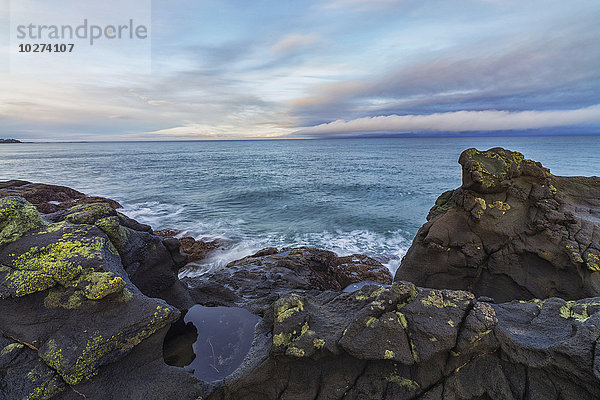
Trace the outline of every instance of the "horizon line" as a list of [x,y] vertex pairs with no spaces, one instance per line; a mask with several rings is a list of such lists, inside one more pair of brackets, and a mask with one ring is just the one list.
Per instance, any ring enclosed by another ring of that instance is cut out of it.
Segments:
[[387,134],[355,136],[310,137],[279,137],[263,138],[257,137],[224,139],[226,138],[196,139],[157,139],[105,140],[53,140],[4,138],[19,140],[20,143],[0,143],[8,145],[21,144],[36,144],[69,143],[73,144],[82,143],[125,143],[130,142],[134,143],[155,142],[205,142],[238,141],[260,141],[293,140],[337,140],[360,139],[439,139],[462,138],[473,138],[538,137],[581,137],[600,136],[600,132],[593,132],[593,133],[561,134],[518,134],[512,135],[503,133],[501,134],[463,134],[423,135],[399,134]]

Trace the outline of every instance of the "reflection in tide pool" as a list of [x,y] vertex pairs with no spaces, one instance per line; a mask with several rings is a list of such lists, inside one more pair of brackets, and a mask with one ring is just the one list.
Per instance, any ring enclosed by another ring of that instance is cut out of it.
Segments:
[[186,314],[183,321],[174,324],[165,340],[164,349],[164,356],[166,364],[183,367],[189,370],[193,370],[196,377],[205,381],[221,380],[230,374],[241,365],[251,346],[253,340],[255,327],[261,318],[241,308],[231,307],[206,307],[196,304]]

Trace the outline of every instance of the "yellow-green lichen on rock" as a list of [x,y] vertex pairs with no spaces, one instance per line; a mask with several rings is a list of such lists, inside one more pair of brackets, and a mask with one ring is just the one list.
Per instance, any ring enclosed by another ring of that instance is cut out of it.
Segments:
[[298,358],[301,358],[305,356],[305,350],[294,346],[289,346],[286,351],[286,355],[291,356]]
[[492,203],[488,204],[489,209],[490,208],[494,208],[504,212],[509,211],[511,208],[509,204],[505,202],[499,201],[495,201]]
[[400,387],[411,391],[420,389],[420,385],[415,381],[401,376],[396,373],[392,373],[391,375],[385,378],[385,380],[389,382],[394,383]]
[[597,250],[587,250],[584,256],[587,267],[592,271],[600,271],[600,257]]
[[275,318],[277,322],[281,322],[288,318],[295,313],[303,311],[304,307],[304,304],[301,297],[296,294],[291,294],[290,296],[279,299],[275,302],[273,306],[274,308]]
[[27,377],[33,385],[33,390],[24,397],[23,400],[43,400],[50,399],[65,389],[65,386],[60,377],[46,366],[38,365],[27,374]]
[[[566,301],[564,305],[559,309],[559,314],[562,318],[569,319],[573,319],[579,322],[583,323],[587,321],[591,316],[600,310],[600,301],[595,301],[591,299],[585,299],[577,301]],[[590,312],[589,307],[593,307]]]
[[570,260],[575,263],[583,263],[584,261],[580,252],[579,251],[579,245],[567,244],[565,247],[569,256]]
[[95,225],[101,229],[109,238],[110,240],[119,252],[123,252],[125,248],[128,241],[128,229],[120,225],[119,218],[116,216],[109,216],[95,221]]
[[116,215],[116,211],[110,207],[109,203],[93,203],[89,204],[83,204],[72,207],[68,210],[69,214],[64,218],[69,222],[75,224],[84,224],[93,225],[98,220],[107,217]]
[[17,297],[45,290],[59,284],[66,287],[83,272],[83,268],[77,261],[81,259],[101,260],[105,241],[99,238],[71,240],[61,240],[41,248],[33,247],[27,252],[18,256],[13,262],[13,271],[8,273],[5,278],[9,286]]
[[72,290],[61,288],[62,289],[53,288],[49,290],[49,291],[44,300],[44,306],[48,308],[55,308],[74,309],[78,308],[82,305],[85,298],[81,290]]
[[365,286],[356,292],[354,299],[361,301],[368,300],[377,297],[386,292],[390,290],[390,289],[384,286]]
[[115,300],[126,302],[132,298],[132,293],[124,288],[126,284],[122,277],[118,276],[111,272],[96,272],[92,270],[90,271],[85,271],[69,284],[68,288],[63,286],[51,288],[44,300],[44,305],[48,308],[54,308],[75,309],[80,307],[85,300],[99,300],[112,294],[119,293],[120,297]]
[[27,232],[45,225],[39,213],[35,207],[24,199],[19,197],[10,196],[8,197],[0,198],[0,246],[13,242],[21,238]]
[[463,167],[465,174],[463,174],[463,184],[470,186],[475,183],[476,190],[486,193],[496,192],[500,190],[502,182],[522,174],[524,168],[536,166],[535,162],[527,159],[520,152],[514,152],[499,148],[496,148],[485,151],[481,151],[474,148],[463,151],[460,157],[459,162]]
[[111,272],[93,272],[83,276],[81,280],[85,282],[89,282],[85,287],[83,291],[84,295],[89,299],[94,300],[98,300],[114,293],[121,292],[125,287],[125,281],[119,276],[115,276],[115,274]]
[[285,346],[290,343],[290,341],[292,334],[290,333],[282,332],[273,336],[273,346],[279,347],[280,346]]
[[442,291],[433,289],[425,298],[421,299],[421,304],[428,306],[433,306],[438,308],[451,307],[457,307],[457,304],[449,299],[445,298]]
[[[119,332],[110,336],[101,334],[97,329],[89,335],[86,344],[76,351],[74,355],[67,357],[65,351],[51,338],[39,351],[40,356],[46,364],[59,373],[66,383],[75,385],[96,375],[99,366],[114,354],[122,354],[167,325],[168,320],[172,315],[173,311],[168,307],[164,307],[159,305],[148,323],[141,329],[130,332]],[[72,343],[68,343],[72,353]]]
[[0,356],[4,356],[11,353],[16,350],[18,350],[24,348],[24,345],[23,345],[19,343],[11,343],[3,348],[0,352]]

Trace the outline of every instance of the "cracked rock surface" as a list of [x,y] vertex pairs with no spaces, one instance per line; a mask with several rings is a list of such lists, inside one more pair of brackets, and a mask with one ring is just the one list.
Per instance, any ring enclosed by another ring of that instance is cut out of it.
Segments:
[[411,281],[420,286],[439,288],[470,290],[477,296],[488,296],[499,302],[522,299],[557,297],[572,300],[600,295],[600,178],[562,177],[553,175],[539,163],[524,158],[522,154],[498,148],[485,151],[469,149],[460,154],[459,162],[462,166],[462,186],[441,195],[427,217],[428,222],[420,228],[394,279]]
[[253,349],[244,365],[208,398],[213,399],[573,399],[591,399],[600,397],[599,363],[595,350],[600,332],[600,298],[570,302],[557,298],[496,304],[477,301],[470,292],[419,288],[408,282],[395,282],[391,287],[367,286],[354,293],[323,292],[317,295],[292,293],[277,300],[258,326]]

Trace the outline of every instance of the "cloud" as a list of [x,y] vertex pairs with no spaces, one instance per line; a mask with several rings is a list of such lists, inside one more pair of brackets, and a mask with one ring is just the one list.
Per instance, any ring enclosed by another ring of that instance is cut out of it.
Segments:
[[290,34],[281,39],[275,43],[272,47],[272,51],[276,53],[286,53],[307,46],[312,45],[320,39],[319,35],[313,33],[309,34],[296,34]]
[[527,35],[509,32],[471,41],[462,41],[448,47],[420,52],[417,58],[400,57],[384,70],[373,69],[362,76],[306,88],[305,96],[291,100],[288,105],[305,126],[333,119],[354,119],[358,117],[386,114],[428,114],[445,111],[500,109],[511,111],[585,107],[597,103],[600,86],[600,52],[595,51],[600,35],[597,25],[598,12],[593,12],[574,21],[570,18],[562,19],[550,27],[545,24],[529,29]]
[[406,3],[408,0],[334,0],[325,3],[322,7],[325,9],[347,9],[357,11],[367,11],[380,9],[396,5],[402,3]]
[[[226,0],[199,5],[161,5],[153,21],[153,75],[121,74],[45,76],[0,75],[0,136],[35,139],[67,138],[81,140],[112,139],[176,139],[284,136],[303,128],[306,136],[328,135],[322,130],[345,130],[360,123],[371,129],[394,122],[394,127],[425,129],[439,119],[443,130],[479,125],[478,110],[498,127],[517,117],[517,113],[583,109],[600,103],[600,52],[596,51],[600,36],[597,26],[600,8],[592,2],[575,6],[559,1],[474,0],[421,2],[414,0],[332,0],[328,2],[295,2],[288,4],[257,2],[243,10],[236,2]],[[539,114],[536,118],[550,118],[553,114]],[[515,2],[510,8],[495,5]],[[125,57],[116,61],[127,64]]]
[[347,121],[339,120],[306,128],[296,132],[295,136],[316,136],[339,133],[368,132],[392,132],[431,131],[453,131],[458,132],[481,131],[518,130],[567,126],[595,122],[600,124],[600,104],[575,110],[534,111],[511,112],[494,110],[482,111],[463,111],[429,114],[431,115],[397,115],[366,117]]

